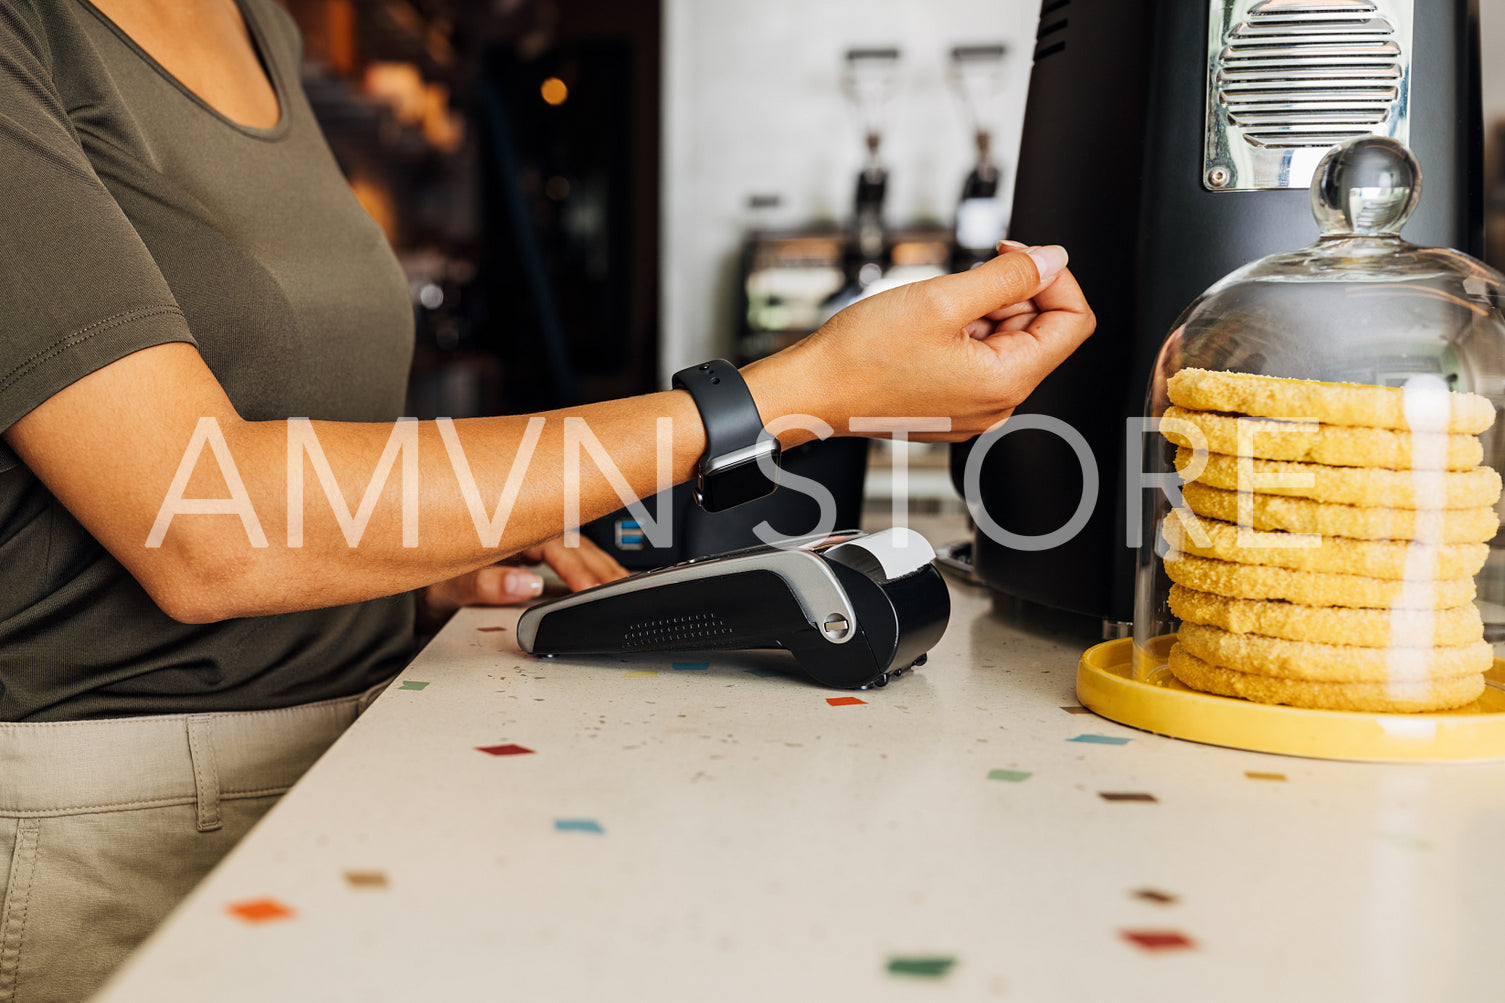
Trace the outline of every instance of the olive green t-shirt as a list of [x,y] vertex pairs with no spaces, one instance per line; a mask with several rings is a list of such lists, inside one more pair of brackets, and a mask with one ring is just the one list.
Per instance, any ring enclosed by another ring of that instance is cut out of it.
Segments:
[[[300,42],[291,18],[270,0],[241,0],[242,13],[280,103],[280,121],[268,130],[245,128],[227,119],[189,92],[85,0],[8,0],[0,5],[0,432],[79,378],[141,348],[169,342],[194,343],[243,417],[391,421],[401,413],[412,344],[412,314],[404,278],[381,232],[353,197],[327,148],[299,84]],[[272,708],[352,694],[394,674],[411,654],[412,602],[408,595],[308,612],[187,625],[172,621],[9,450],[0,445],[0,721],[76,719],[154,713]]]

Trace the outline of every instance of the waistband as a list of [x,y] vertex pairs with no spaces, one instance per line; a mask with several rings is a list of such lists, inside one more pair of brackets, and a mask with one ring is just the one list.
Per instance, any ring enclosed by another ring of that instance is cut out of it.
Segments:
[[279,794],[289,788],[380,693],[385,683],[363,694],[285,708],[258,711],[148,716],[68,722],[0,723],[0,816],[27,817],[152,807]]

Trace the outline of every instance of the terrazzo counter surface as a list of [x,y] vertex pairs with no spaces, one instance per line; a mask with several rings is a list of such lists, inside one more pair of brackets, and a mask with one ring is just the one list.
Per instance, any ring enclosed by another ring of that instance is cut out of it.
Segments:
[[1079,653],[1094,640],[1079,627],[996,607],[985,592],[952,580],[952,622],[926,665],[883,688],[853,694],[812,686],[780,652],[542,660],[520,654],[513,639],[517,610],[463,610],[241,846],[192,895],[99,998],[104,1001],[739,1000],[1495,1000],[1503,993],[1494,941],[1505,924],[1505,764],[1451,766],[1354,764],[1276,757],[1169,740],[1104,721],[1079,707],[1072,691]]

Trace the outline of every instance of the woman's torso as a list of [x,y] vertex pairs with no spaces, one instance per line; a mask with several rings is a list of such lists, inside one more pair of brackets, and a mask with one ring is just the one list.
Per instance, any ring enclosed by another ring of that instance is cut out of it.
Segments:
[[[412,316],[405,281],[381,231],[356,202],[323,140],[298,81],[299,43],[291,19],[268,0],[243,0],[243,16],[280,104],[280,118],[267,130],[236,125],[179,83],[98,11],[79,0],[38,0],[9,25],[0,16],[0,42],[42,54],[79,146],[161,272],[200,352],[243,417],[254,420],[295,416],[352,421],[389,421],[401,414],[412,339]],[[59,719],[196,710],[260,709],[354,693],[397,670],[410,651],[411,604],[406,596],[326,610],[191,626],[171,621],[13,456],[1,450],[0,513],[0,720]],[[90,283],[110,284],[111,274],[81,274],[62,288],[24,293],[39,298],[85,295]],[[11,254],[24,254],[26,241],[83,241],[88,235],[52,232],[11,234]],[[60,198],[67,192],[2,192],[4,197]]]

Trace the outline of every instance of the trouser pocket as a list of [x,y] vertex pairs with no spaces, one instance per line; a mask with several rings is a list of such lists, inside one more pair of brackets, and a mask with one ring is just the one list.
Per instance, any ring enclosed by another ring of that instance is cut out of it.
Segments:
[[9,868],[4,888],[3,904],[0,908],[0,1003],[12,1003],[16,997],[17,979],[23,945],[30,895],[35,875],[38,852],[40,822],[36,819],[15,819],[9,854]]

